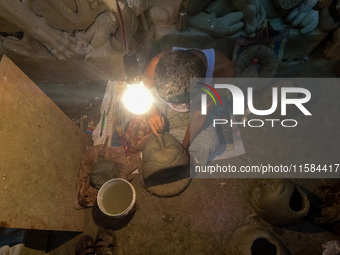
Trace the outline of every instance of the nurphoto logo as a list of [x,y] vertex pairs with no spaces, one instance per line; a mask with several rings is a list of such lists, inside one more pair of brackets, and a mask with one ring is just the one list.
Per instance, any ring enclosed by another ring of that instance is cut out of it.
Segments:
[[[231,84],[214,84],[214,87],[201,82],[196,82],[203,85],[211,90],[219,100],[222,107],[222,101],[216,89],[226,89],[231,94],[232,100],[232,115],[245,115],[245,103],[249,112],[258,116],[267,116],[274,113],[277,110],[279,102],[279,93],[280,95],[281,116],[287,116],[287,105],[293,105],[299,109],[305,116],[310,116],[312,115],[304,105],[306,103],[310,101],[311,97],[310,91],[305,88],[299,87],[272,87],[272,96],[271,94],[272,101],[270,109],[256,109],[254,106],[254,95],[252,87],[247,87],[247,96],[246,101],[243,91],[238,86]],[[230,125],[240,125],[252,127],[262,127],[266,122],[271,124],[273,128],[276,122],[280,122],[282,127],[295,127],[299,123],[294,119],[251,119],[247,121],[244,118],[241,122],[237,122],[227,119],[213,119],[213,126],[229,124]],[[201,115],[207,115],[207,95],[210,95],[216,106],[217,104],[215,99],[212,93],[206,89],[199,87],[208,94],[202,94],[201,95]],[[288,97],[293,94],[299,94],[299,98],[290,98]]]

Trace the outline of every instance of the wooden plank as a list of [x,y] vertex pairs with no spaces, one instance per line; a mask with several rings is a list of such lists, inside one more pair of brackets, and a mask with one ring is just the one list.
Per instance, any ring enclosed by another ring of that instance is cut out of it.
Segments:
[[59,62],[52,56],[42,56],[38,54],[27,57],[26,58],[15,56],[14,55],[10,57],[13,62],[34,81],[39,83],[46,82],[62,82],[66,83],[75,82],[89,82],[91,81],[96,82],[99,80],[103,81],[108,80],[125,80],[125,73],[122,58],[122,53],[108,52],[106,56],[92,58],[87,60],[75,59],[71,59],[64,63]]
[[85,151],[85,134],[24,74],[8,57],[3,56],[0,65],[0,186],[0,227],[6,227],[30,229],[58,230],[71,231],[82,231],[84,226],[84,211],[75,209],[76,187],[76,180],[80,164],[80,160]]

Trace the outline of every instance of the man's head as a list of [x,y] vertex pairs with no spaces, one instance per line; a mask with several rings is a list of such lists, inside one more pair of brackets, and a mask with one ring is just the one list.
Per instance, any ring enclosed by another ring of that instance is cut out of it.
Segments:
[[190,78],[201,78],[205,77],[206,70],[203,61],[197,56],[191,52],[186,50],[177,50],[166,53],[159,61],[156,66],[155,73],[155,86],[157,91],[161,98],[167,102],[175,104],[181,104],[190,102]]

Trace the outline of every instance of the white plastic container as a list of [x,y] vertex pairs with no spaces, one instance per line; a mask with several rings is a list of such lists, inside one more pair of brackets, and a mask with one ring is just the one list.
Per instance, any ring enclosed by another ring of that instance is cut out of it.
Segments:
[[117,178],[108,181],[103,184],[99,190],[97,196],[97,203],[101,211],[105,214],[112,217],[118,218],[122,218],[126,216],[134,210],[135,203],[136,199],[136,193],[134,188],[131,183],[123,179]]

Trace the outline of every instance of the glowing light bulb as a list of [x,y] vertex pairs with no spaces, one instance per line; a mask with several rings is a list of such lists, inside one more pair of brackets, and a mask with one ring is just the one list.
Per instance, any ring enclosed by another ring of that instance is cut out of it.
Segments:
[[150,110],[154,100],[151,91],[144,86],[143,82],[139,82],[141,83],[130,85],[128,84],[127,88],[123,94],[122,98],[123,102],[123,103],[128,110],[133,113],[138,115],[143,114]]

